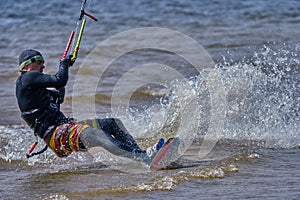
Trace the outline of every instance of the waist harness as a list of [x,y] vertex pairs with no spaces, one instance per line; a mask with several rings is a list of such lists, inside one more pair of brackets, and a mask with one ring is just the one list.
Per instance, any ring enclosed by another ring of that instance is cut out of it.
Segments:
[[59,125],[67,121],[69,121],[59,109],[57,105],[53,103],[50,103],[49,106],[42,106],[38,108],[29,110],[27,111],[22,111],[21,116],[28,125],[33,129],[35,134],[39,136],[40,138],[44,138],[45,133],[48,127],[55,125]]

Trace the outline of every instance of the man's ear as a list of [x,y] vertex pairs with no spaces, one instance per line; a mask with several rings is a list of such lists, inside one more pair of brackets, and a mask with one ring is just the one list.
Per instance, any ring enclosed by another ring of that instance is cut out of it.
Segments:
[[29,65],[28,65],[24,67],[22,71],[28,72],[30,69],[29,70]]

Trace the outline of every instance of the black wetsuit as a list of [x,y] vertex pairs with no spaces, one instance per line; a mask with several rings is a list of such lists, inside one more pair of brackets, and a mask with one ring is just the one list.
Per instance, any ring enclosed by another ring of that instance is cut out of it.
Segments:
[[[69,63],[62,61],[59,66],[58,72],[54,75],[45,74],[41,72],[37,71],[22,72],[22,73],[18,78],[16,82],[16,95],[18,103],[22,118],[26,121],[29,126],[42,138],[44,138],[44,134],[46,130],[49,126],[56,125],[63,123],[68,120],[59,109],[59,104],[63,102],[64,89],[63,87],[67,84],[69,73]],[[58,90],[50,90],[46,88],[55,88]]]
[[[45,139],[46,130],[54,125],[56,126],[68,122],[73,119],[66,118],[63,113],[59,109],[59,104],[63,102],[64,95],[59,95],[58,92],[46,89],[49,87],[56,88],[59,92],[67,84],[69,63],[61,61],[58,72],[54,75],[45,74],[38,71],[23,72],[16,82],[16,95],[22,118],[26,121],[28,125],[32,128],[39,137]],[[96,119],[99,124],[99,129],[89,129],[90,132],[95,131],[91,134],[102,136],[103,138],[107,137],[115,146],[106,150],[116,152],[114,151],[116,145],[120,149],[133,153],[130,157],[135,156],[135,153],[141,153],[145,154],[146,152],[138,146],[131,135],[127,131],[119,119]],[[85,146],[80,142],[81,149],[85,149]]]

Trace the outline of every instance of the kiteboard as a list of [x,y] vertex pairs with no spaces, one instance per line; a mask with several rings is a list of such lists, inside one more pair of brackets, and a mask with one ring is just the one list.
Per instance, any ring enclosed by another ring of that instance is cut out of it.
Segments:
[[178,147],[180,143],[180,141],[178,137],[174,137],[176,138],[169,138],[162,147],[156,154],[154,158],[152,160],[150,165],[150,169],[152,170],[156,170],[165,169],[173,162],[177,159],[179,155],[178,152]]

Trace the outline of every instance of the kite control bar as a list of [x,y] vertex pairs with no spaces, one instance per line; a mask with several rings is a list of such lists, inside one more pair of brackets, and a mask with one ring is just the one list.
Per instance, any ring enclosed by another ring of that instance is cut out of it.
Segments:
[[86,22],[86,19],[83,17],[86,16],[95,21],[97,21],[97,19],[95,17],[88,13],[84,11],[86,4],[87,0],[83,0],[80,12],[80,15],[76,24],[75,32],[74,29],[71,33],[67,44],[62,57],[60,60],[62,60],[66,57],[68,53],[73,40],[76,33],[79,27],[81,21],[81,27],[77,37],[77,40],[76,45],[73,51],[73,57],[70,59],[74,62],[76,60],[78,53],[81,40]]

